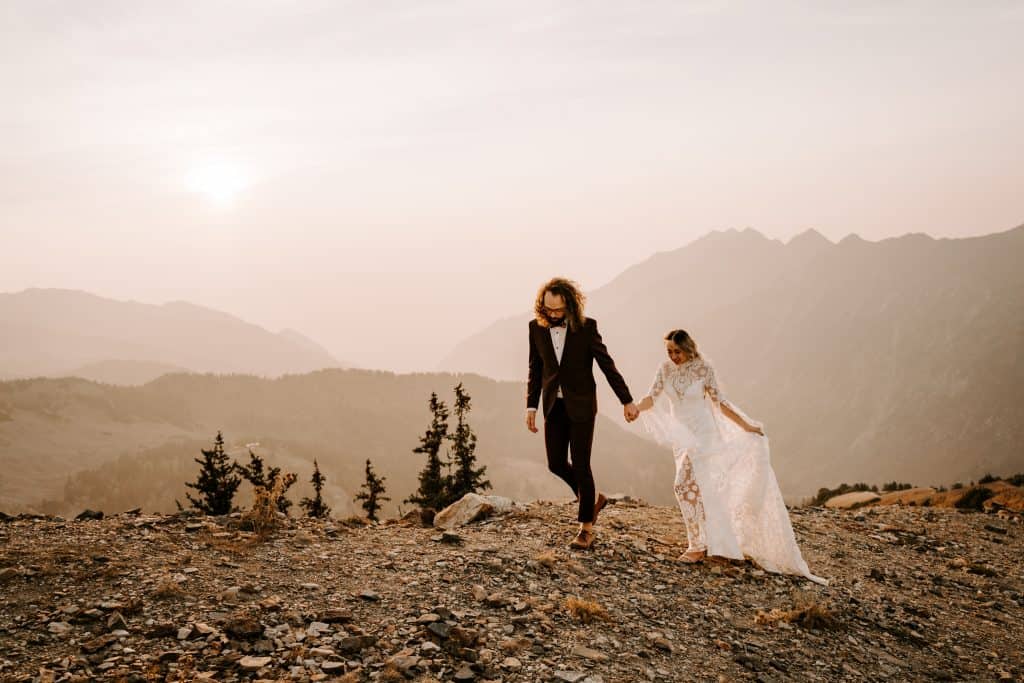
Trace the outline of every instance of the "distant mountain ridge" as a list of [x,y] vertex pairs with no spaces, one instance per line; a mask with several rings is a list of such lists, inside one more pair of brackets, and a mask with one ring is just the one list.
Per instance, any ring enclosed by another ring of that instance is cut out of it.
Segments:
[[90,363],[68,372],[68,376],[77,377],[102,383],[127,386],[143,385],[165,374],[188,372],[186,368],[170,364],[146,361],[109,360]]
[[[362,483],[365,458],[372,458],[376,472],[387,478],[388,515],[415,489],[423,458],[412,452],[429,423],[428,399],[434,391],[451,406],[453,386],[462,381],[473,399],[469,422],[478,436],[477,454],[496,490],[519,499],[572,497],[569,489],[547,470],[542,436],[530,434],[521,420],[521,387],[473,375],[425,374],[397,375],[386,372],[333,369],[269,379],[245,375],[170,374],[139,387],[109,386],[75,378],[20,380],[0,383],[0,512],[38,509],[43,500],[51,501],[46,510],[70,515],[78,507],[173,511],[175,498],[185,501],[184,483],[195,479],[199,447],[209,447],[216,432],[222,429],[233,457],[247,461],[245,444],[257,442],[268,463],[299,474],[298,490],[306,489],[315,457],[328,480],[329,502],[341,516],[352,509],[351,495]],[[598,422],[594,460],[599,486],[662,503],[671,503],[672,460],[669,454],[602,417]]]
[[[1024,267],[1024,230],[1024,225],[1006,232],[966,239],[935,239],[919,233],[870,243],[852,234],[835,244],[810,230],[784,244],[752,230],[713,232],[677,250],[660,253],[626,270],[608,284],[588,293],[588,314],[597,319],[608,346],[636,396],[643,395],[664,352],[662,338],[669,329],[683,327],[692,333],[704,354],[714,362],[728,395],[767,425],[781,485],[788,496],[810,495],[817,487],[847,481],[902,479],[931,485],[975,478],[987,471],[1017,471],[1024,467],[1024,418],[1019,407],[1024,403]],[[499,321],[458,345],[440,364],[442,370],[475,372],[503,379],[524,380],[527,313]],[[616,401],[605,391],[604,408],[617,409]]]
[[76,290],[30,289],[17,293],[0,293],[0,335],[5,340],[0,350],[0,377],[65,376],[81,373],[85,377],[117,383],[141,384],[170,369],[198,372],[249,373],[269,376],[310,371],[343,365],[328,352],[296,331],[286,330],[276,334],[229,314],[182,301],[156,305],[108,299]]

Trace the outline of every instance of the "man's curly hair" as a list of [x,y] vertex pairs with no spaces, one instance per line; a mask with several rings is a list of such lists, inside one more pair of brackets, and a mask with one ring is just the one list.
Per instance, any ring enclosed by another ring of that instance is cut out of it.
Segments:
[[540,287],[537,294],[534,308],[535,318],[540,326],[549,328],[549,324],[544,314],[544,306],[543,302],[545,293],[550,292],[554,295],[560,296],[565,302],[567,323],[570,330],[577,331],[583,328],[585,320],[584,313],[586,298],[577,283],[565,278],[556,277],[550,280]]

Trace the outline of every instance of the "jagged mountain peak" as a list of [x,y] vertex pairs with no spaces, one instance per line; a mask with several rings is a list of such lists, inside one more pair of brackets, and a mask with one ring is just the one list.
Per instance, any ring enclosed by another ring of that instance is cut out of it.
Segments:
[[743,229],[733,228],[721,230],[714,230],[701,237],[690,244],[716,244],[720,243],[752,245],[768,244],[775,241],[770,239],[757,230],[748,227]]

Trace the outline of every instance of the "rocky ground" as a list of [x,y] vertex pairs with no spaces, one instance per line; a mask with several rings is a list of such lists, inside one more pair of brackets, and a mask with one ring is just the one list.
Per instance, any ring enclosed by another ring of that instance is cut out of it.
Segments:
[[674,681],[1021,680],[1024,675],[1024,531],[1020,516],[895,507],[840,511],[812,508],[792,510],[793,525],[812,570],[832,580],[827,588],[800,578],[767,574],[748,563],[715,562],[689,566],[675,561],[685,542],[677,511],[621,500],[601,514],[598,543],[590,552],[572,552],[566,546],[573,533],[571,504],[541,503],[446,533],[407,521],[372,526],[292,518],[265,541],[237,529],[237,519],[123,514],[97,521],[15,518],[0,522],[0,679],[7,681],[92,681],[288,680],[307,681]]

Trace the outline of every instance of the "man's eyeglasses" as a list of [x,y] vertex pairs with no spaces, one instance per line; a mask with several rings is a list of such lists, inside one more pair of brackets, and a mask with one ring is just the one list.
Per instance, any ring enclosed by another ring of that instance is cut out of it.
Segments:
[[553,314],[566,313],[566,307],[556,309],[550,308],[542,305],[542,311],[547,314]]

